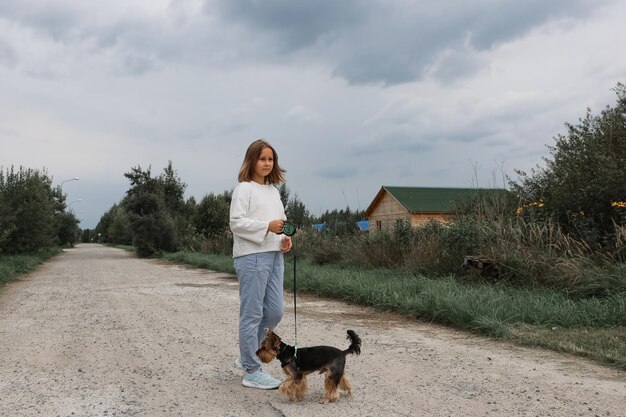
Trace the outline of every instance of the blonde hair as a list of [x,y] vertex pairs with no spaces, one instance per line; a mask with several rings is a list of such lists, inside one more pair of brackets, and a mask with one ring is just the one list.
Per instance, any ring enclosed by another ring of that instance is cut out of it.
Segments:
[[239,171],[238,180],[240,182],[247,182],[252,181],[255,166],[259,159],[263,149],[268,148],[272,150],[273,156],[273,169],[266,177],[266,183],[279,184],[285,182],[285,175],[286,171],[279,166],[277,153],[273,147],[264,139],[258,139],[250,144],[244,157],[244,160]]

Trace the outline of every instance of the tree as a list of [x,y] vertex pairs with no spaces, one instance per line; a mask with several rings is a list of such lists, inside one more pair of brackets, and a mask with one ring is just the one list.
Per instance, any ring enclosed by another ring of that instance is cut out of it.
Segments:
[[[164,250],[169,251],[176,250],[178,242],[175,225],[173,218],[167,207],[163,182],[151,176],[150,167],[145,172],[139,166],[124,174],[131,181],[131,187],[127,192],[122,204],[126,210],[137,256],[144,257],[152,256]],[[174,192],[170,195],[173,199],[176,194],[176,187],[171,187]]]
[[13,166],[5,171],[0,168],[0,252],[9,253],[22,253],[35,251],[52,246],[56,237],[55,218],[55,210],[56,200],[51,185],[52,180],[46,172],[20,167],[17,172]]
[[200,203],[197,205],[194,217],[194,225],[197,231],[204,236],[208,237],[220,235],[227,231],[229,227],[229,204],[224,195],[218,196],[211,193],[204,196]]
[[290,192],[288,188],[285,183],[282,183],[278,188],[278,189],[280,196],[281,201],[283,205],[283,207],[287,207],[289,200],[289,196]]
[[550,218],[554,219],[568,232],[574,233],[591,243],[604,243],[614,230],[614,220],[622,218],[616,211],[615,203],[626,202],[626,117],[626,87],[620,83],[614,89],[617,95],[617,103],[614,107],[608,106],[598,115],[594,116],[588,108],[586,115],[577,125],[567,124],[567,136],[559,135],[555,138],[555,145],[548,147],[553,158],[544,158],[546,167],[532,170],[530,174],[520,171],[516,171],[520,176],[520,183],[511,182],[512,190],[517,193],[523,205],[538,203]]
[[58,233],[57,231],[58,243],[61,245],[68,245],[73,247],[74,243],[78,240],[80,232],[80,228],[78,227],[79,221],[73,213],[63,212],[57,215],[57,219]]
[[177,238],[173,221],[166,211],[163,201],[158,194],[146,192],[132,193],[125,202],[133,238],[133,245],[138,256],[141,257],[149,257],[157,254],[162,251],[175,251],[177,247]]
[[171,160],[168,165],[157,179],[157,185],[160,195],[163,199],[167,213],[174,223],[175,230],[176,242],[183,243],[187,237],[193,234],[193,211],[184,200],[184,193],[187,186],[180,178],[174,169]]
[[130,221],[126,210],[123,206],[114,205],[110,211],[110,216],[111,216],[107,231],[107,237],[111,243],[126,245],[132,244],[132,234]]
[[169,161],[167,166],[157,180],[158,187],[162,193],[166,209],[173,215],[182,211],[184,207],[184,192],[187,186],[178,176],[172,165],[172,161]]
[[115,205],[102,215],[93,233],[93,239],[98,243],[108,243],[110,242],[108,234],[109,232],[109,228],[113,215],[112,213],[116,207]]
[[358,210],[353,212],[348,206],[345,210],[339,210],[327,211],[312,221],[315,223],[325,223],[328,227],[328,232],[337,235],[353,234],[359,231],[356,222],[362,219],[363,212]]
[[95,235],[94,230],[90,229],[83,229],[82,231],[81,238],[81,242],[84,243],[90,243],[94,241],[95,240],[94,233]]
[[295,194],[286,207],[286,213],[287,219],[299,228],[302,228],[305,224],[310,224],[310,217],[309,212],[306,208],[303,202],[299,200],[298,196]]

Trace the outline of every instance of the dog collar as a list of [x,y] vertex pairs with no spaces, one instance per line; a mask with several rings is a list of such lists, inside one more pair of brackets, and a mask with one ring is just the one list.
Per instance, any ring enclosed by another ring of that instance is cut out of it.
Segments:
[[278,350],[278,355],[281,362],[281,367],[283,368],[295,361],[297,356],[297,348],[298,347],[294,346],[294,352],[293,356],[289,358],[289,360],[283,362],[283,359],[280,358],[284,352],[289,346],[287,344],[281,343],[281,345],[279,349]]

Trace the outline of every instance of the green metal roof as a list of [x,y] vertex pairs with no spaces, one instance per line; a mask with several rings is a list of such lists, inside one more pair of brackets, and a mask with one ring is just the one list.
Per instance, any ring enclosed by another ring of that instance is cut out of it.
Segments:
[[[401,204],[410,212],[414,213],[419,212],[452,212],[454,203],[475,196],[478,192],[487,190],[474,189],[468,188],[438,188],[416,187],[402,187],[385,186],[381,187],[388,192]],[[502,190],[496,190],[501,192]]]

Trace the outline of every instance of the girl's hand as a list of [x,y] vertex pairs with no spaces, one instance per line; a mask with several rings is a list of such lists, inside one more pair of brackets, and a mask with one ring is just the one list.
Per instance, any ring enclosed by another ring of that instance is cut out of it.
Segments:
[[284,253],[288,252],[292,247],[292,242],[291,237],[287,236],[286,236],[282,239],[281,244],[281,252]]
[[278,234],[282,232],[284,227],[284,220],[278,219],[279,220],[274,220],[269,222],[268,231],[269,231],[273,233]]

